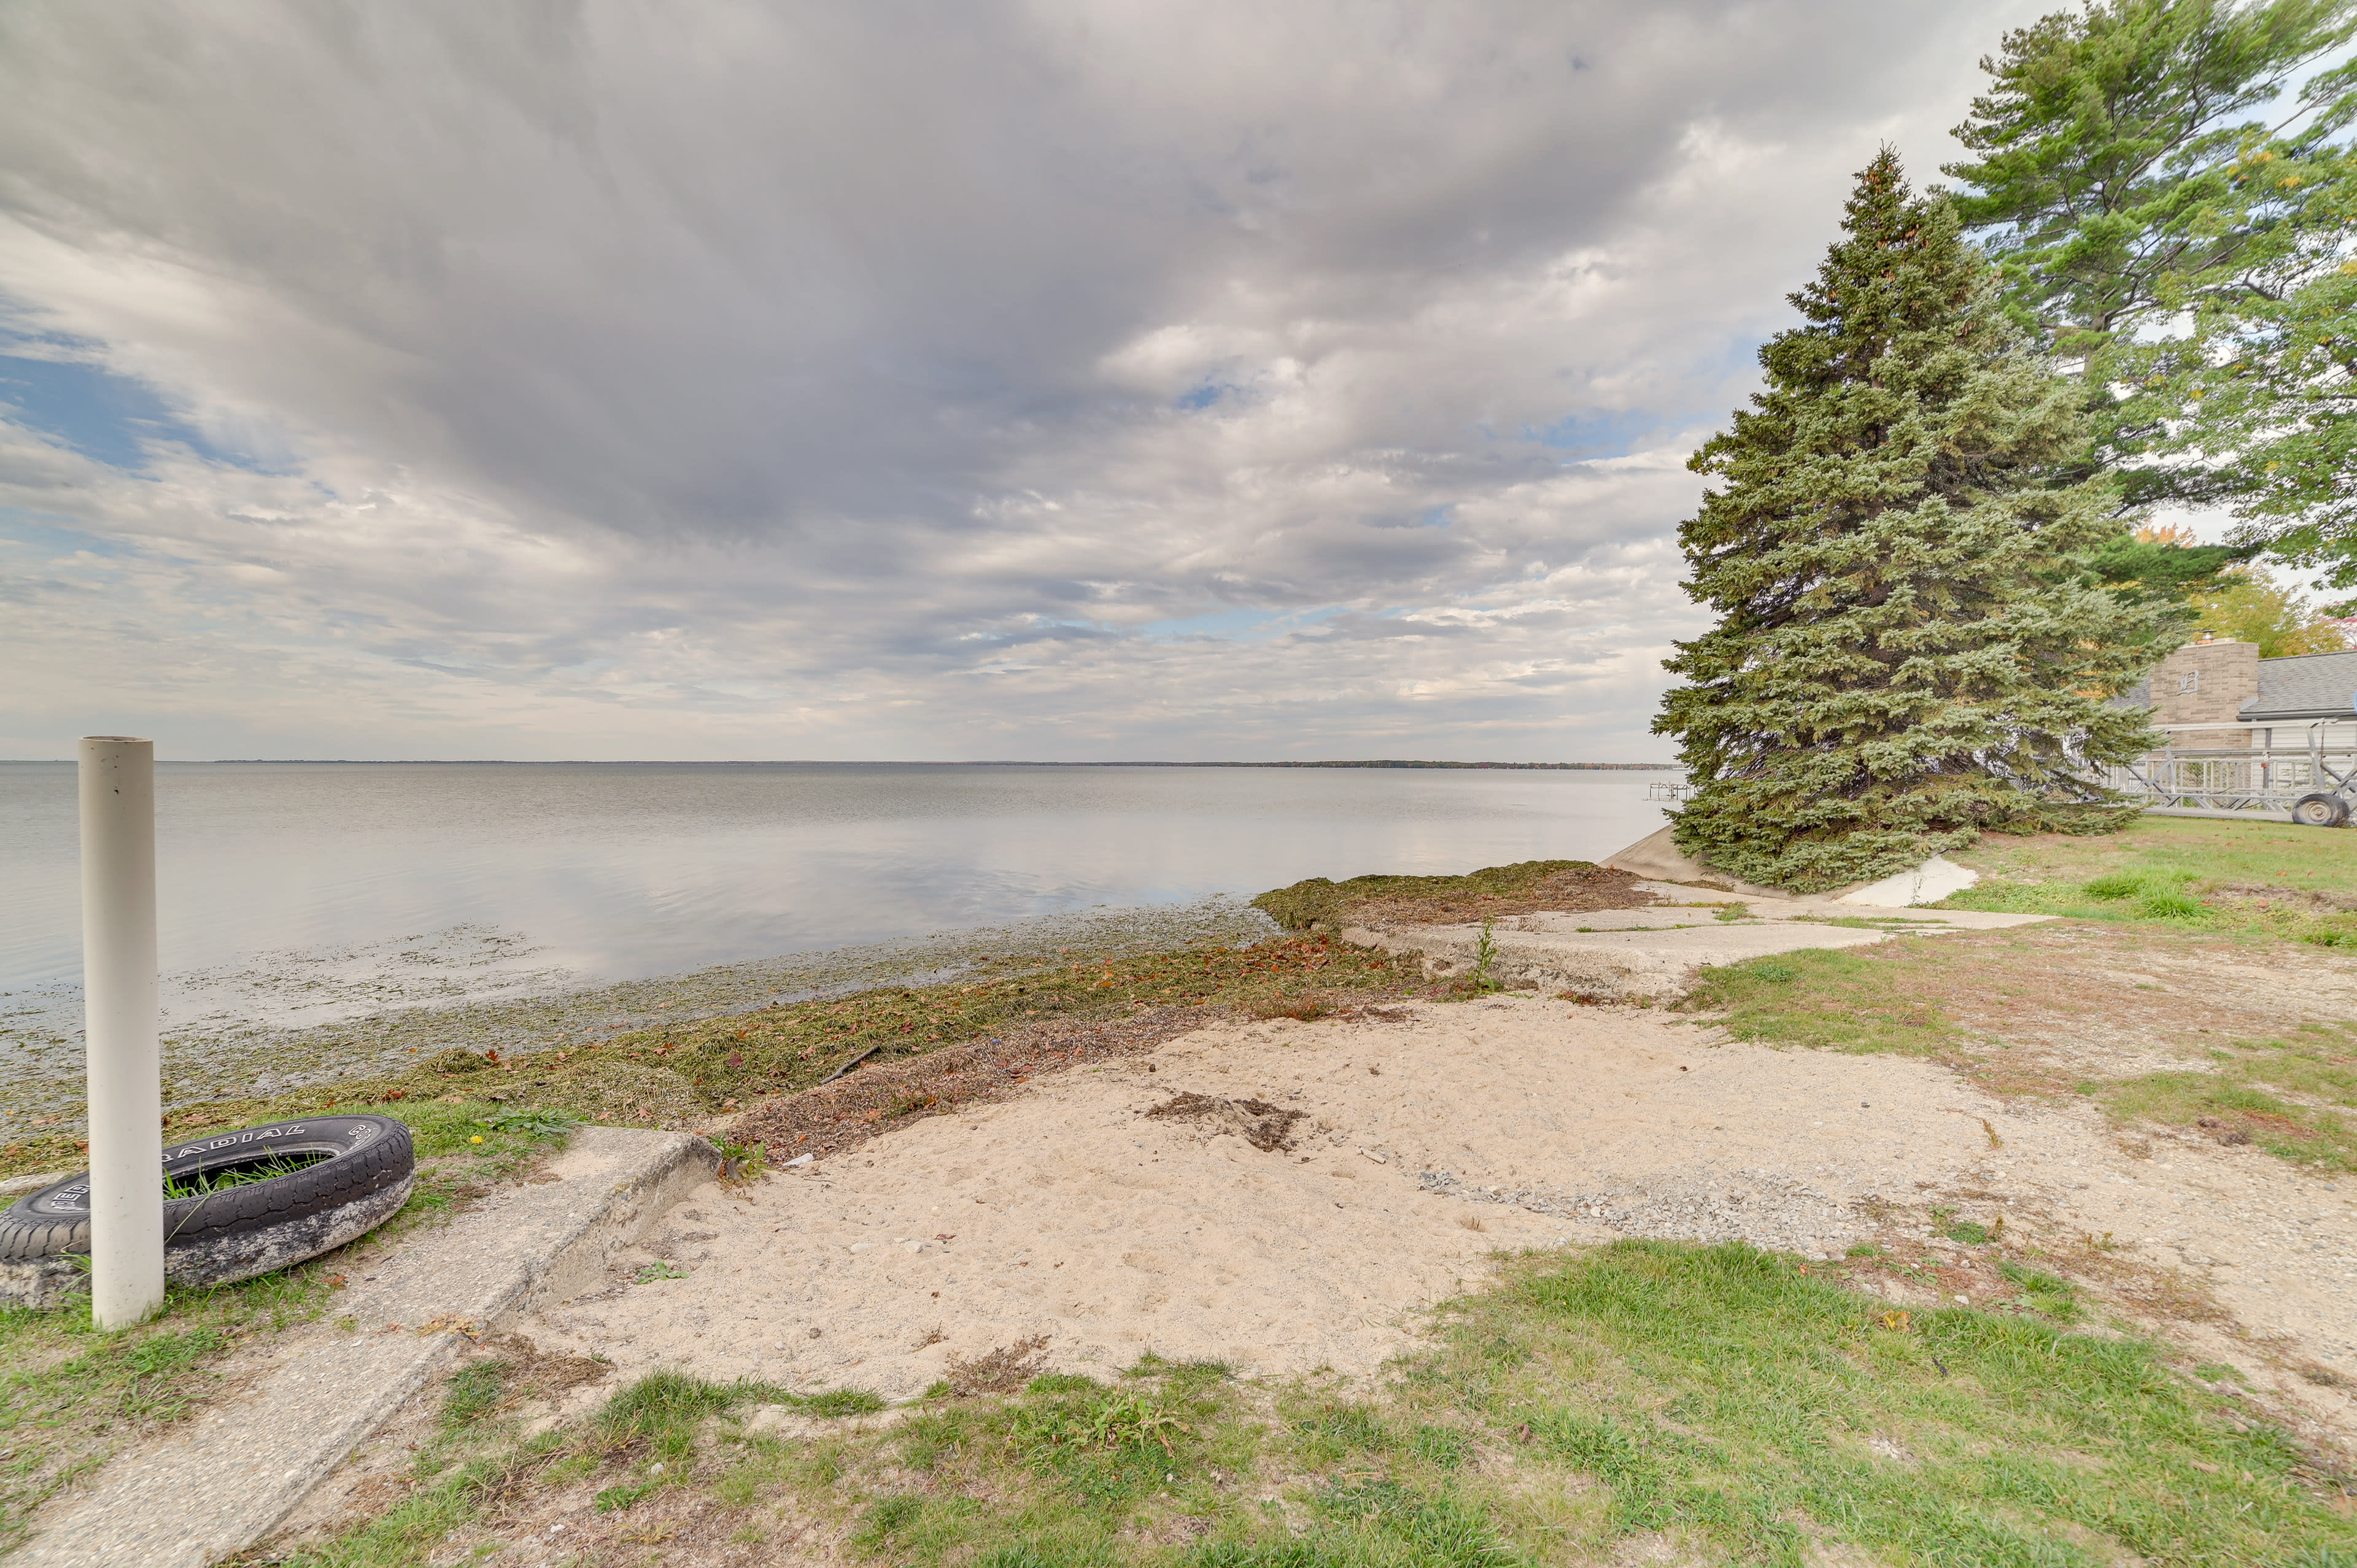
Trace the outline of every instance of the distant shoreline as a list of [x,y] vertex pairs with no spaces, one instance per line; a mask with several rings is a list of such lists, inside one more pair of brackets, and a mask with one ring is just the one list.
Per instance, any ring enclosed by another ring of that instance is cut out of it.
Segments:
[[[209,758],[215,765],[432,766],[761,767],[765,766],[956,768],[981,767],[1281,768],[1377,768],[1526,770],[1678,770],[1680,764],[1663,762],[1511,762],[1383,759],[1298,761],[1048,761],[1016,759],[980,759],[934,762],[909,760],[742,759],[722,760],[658,759],[525,761],[489,758],[404,759],[283,758]],[[60,758],[20,760],[70,761]]]

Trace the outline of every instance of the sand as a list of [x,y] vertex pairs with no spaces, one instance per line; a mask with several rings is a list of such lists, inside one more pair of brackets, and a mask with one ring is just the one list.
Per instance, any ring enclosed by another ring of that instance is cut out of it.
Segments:
[[[1490,1280],[1499,1250],[1634,1236],[1747,1240],[1824,1259],[1869,1239],[1942,1270],[1938,1286],[1875,1282],[1896,1297],[1991,1291],[1996,1275],[1924,1224],[1932,1203],[2055,1240],[2111,1232],[2121,1266],[2213,1295],[2250,1333],[2197,1326],[2224,1359],[2287,1365],[2327,1366],[2357,1383],[2357,1185],[2303,1176],[2252,1149],[2119,1140],[2083,1105],[2001,1104],[1933,1063],[1748,1046],[1654,1011],[1523,998],[1401,1006],[1376,1019],[1215,1024],[1143,1058],[1039,1078],[1023,1098],[915,1122],[834,1156],[736,1190],[713,1184],[690,1196],[645,1250],[619,1257],[607,1287],[527,1320],[522,1331],[545,1348],[607,1355],[625,1378],[664,1365],[813,1390],[852,1384],[901,1399],[942,1378],[950,1361],[1042,1335],[1054,1366],[1105,1371],[1144,1354],[1218,1359],[1256,1374],[1330,1370],[1362,1378],[1413,1344],[1432,1305]],[[2268,1374],[2324,1423],[2350,1431],[2347,1391]],[[1209,1119],[1146,1115],[1184,1093],[1270,1108]],[[1291,1147],[1255,1147],[1249,1129],[1289,1127]],[[661,1258],[687,1275],[636,1283],[637,1271]]]

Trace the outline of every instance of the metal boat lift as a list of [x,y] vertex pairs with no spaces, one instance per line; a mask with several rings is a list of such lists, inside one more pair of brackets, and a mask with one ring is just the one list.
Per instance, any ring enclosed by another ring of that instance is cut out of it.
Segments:
[[2357,719],[2330,719],[2302,725],[2248,725],[2214,723],[2154,726],[2165,736],[2164,747],[2124,767],[2108,769],[2105,783],[2158,813],[2253,820],[2282,811],[2300,825],[2332,827],[2348,823],[2357,794]]

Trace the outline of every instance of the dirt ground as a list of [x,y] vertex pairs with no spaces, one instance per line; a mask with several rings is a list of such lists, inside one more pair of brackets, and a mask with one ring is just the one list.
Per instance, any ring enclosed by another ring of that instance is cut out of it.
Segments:
[[[707,1186],[671,1213],[665,1231],[617,1262],[608,1285],[520,1326],[544,1351],[608,1356],[623,1381],[659,1367],[908,1397],[991,1349],[1044,1335],[1051,1365],[1103,1371],[1143,1354],[1223,1359],[1243,1371],[1372,1373],[1414,1340],[1420,1309],[1483,1283],[1498,1250],[1625,1236],[1744,1240],[1803,1252],[1898,1303],[2007,1294],[1992,1252],[1936,1235],[1956,1219],[2005,1226],[2003,1235],[2209,1359],[2225,1362],[2345,1443],[2357,1434],[2357,1180],[2304,1174],[2253,1148],[2115,1133],[2084,1103],[1991,1097],[1947,1068],[1916,1058],[1767,1049],[1656,1012],[1523,998],[1405,1005],[1351,1019],[1217,1023],[1143,1056],[1040,1076],[1020,1097],[929,1117],[743,1188]],[[686,1277],[637,1280],[658,1261]]]

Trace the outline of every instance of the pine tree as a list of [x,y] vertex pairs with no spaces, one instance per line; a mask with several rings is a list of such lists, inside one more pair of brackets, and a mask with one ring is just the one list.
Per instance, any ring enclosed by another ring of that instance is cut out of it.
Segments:
[[2144,712],[2106,705],[2177,640],[2186,612],[2093,585],[2077,559],[2120,531],[2108,478],[2082,478],[2087,445],[2080,391],[2035,351],[2002,304],[1994,270],[1967,242],[1947,201],[1912,197],[1889,149],[1860,175],[1843,228],[1812,286],[1790,297],[1807,324],[1777,335],[1760,353],[1769,387],[1692,457],[1689,467],[1725,481],[1681,529],[1692,596],[1719,613],[1719,624],[1664,663],[1689,682],[1669,693],[1654,729],[1683,737],[1682,757],[1699,791],[1674,820],[1680,847],[1747,881],[1812,891],[1886,875],[1972,842],[1982,828],[2100,827],[2121,815],[2089,771],[2141,755],[2149,738]]

